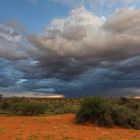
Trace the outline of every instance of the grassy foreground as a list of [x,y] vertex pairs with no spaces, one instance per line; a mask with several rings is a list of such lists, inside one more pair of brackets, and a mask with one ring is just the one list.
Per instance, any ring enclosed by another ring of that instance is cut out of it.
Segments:
[[1,98],[0,101],[0,113],[2,114],[15,115],[33,115],[31,116],[40,115],[52,115],[57,114],[72,113],[76,113],[76,119],[75,119],[77,123],[82,123],[89,122],[102,126],[108,127],[112,127],[116,125],[127,128],[140,129],[140,101],[135,100],[131,99],[122,98],[120,99],[111,99],[96,97],[87,97],[89,98],[74,99],[70,98],[58,99],[45,99],[25,98]]

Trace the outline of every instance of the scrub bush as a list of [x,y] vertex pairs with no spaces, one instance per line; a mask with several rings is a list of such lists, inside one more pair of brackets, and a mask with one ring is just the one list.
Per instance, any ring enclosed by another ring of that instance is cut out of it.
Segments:
[[85,98],[82,102],[79,110],[76,116],[76,122],[79,123],[83,123],[89,121],[98,125],[102,126],[111,127],[115,125],[117,125],[121,127],[129,128],[140,129],[140,115],[137,111],[126,105],[120,105],[119,103],[113,102],[113,100],[97,97],[87,97],[89,98]]

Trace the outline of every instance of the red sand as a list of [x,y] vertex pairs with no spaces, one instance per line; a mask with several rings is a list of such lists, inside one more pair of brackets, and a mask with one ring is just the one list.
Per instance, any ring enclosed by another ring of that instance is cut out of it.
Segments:
[[140,140],[140,130],[133,130],[118,128],[108,129],[110,128],[103,128],[90,124],[79,125],[74,122],[75,115],[73,114],[64,114],[66,115],[62,115],[43,117],[18,117],[4,116],[0,116],[0,140]]

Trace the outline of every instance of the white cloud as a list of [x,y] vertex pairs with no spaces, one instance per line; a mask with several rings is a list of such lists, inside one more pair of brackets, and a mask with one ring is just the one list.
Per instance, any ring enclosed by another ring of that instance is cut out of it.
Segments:
[[15,31],[14,30],[13,28],[6,26],[2,24],[0,24],[0,38],[2,38],[8,41],[14,42],[18,42],[22,40],[22,35]]
[[15,27],[13,27],[13,26],[9,24],[10,25],[6,24],[0,24],[0,57],[2,57],[10,60],[11,58],[11,60],[20,59],[24,59],[28,58],[28,54],[27,54],[26,50],[28,47],[26,39],[26,36],[16,29],[16,24],[15,26],[14,24]]

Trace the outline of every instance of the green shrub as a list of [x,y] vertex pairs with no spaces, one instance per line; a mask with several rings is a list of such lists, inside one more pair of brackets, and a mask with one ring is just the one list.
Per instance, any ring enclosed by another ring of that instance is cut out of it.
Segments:
[[138,100],[133,99],[121,98],[119,101],[119,105],[123,105],[130,109],[131,111],[137,113],[138,116],[140,116],[140,101]]
[[97,124],[102,126],[111,127],[114,125],[117,125],[122,127],[129,128],[140,129],[140,114],[136,113],[138,112],[130,108],[126,105],[120,105],[120,104],[104,98],[95,97],[91,97],[89,98],[85,98],[81,104],[81,106],[79,111],[76,116],[76,122],[79,123],[83,123],[87,121],[89,121]]
[[121,106],[115,105],[117,106],[114,106],[113,110],[112,117],[114,120],[115,124],[120,126],[122,127],[129,128],[140,129],[140,116],[129,108],[128,108],[125,106]]
[[8,110],[8,109],[10,106],[11,105],[7,102],[3,102],[2,104],[1,102],[1,109],[4,110]]
[[16,114],[23,115],[34,115],[45,114],[46,108],[47,106],[41,103],[35,102],[26,102],[28,103],[24,102],[20,102],[22,103],[16,102],[18,103],[12,104],[11,105],[9,109],[11,112]]
[[126,106],[133,110],[139,111],[140,113],[140,102],[139,102],[135,100],[129,100],[131,101],[127,102]]
[[[74,113],[78,111],[79,109],[79,107],[80,99],[67,98],[61,99],[53,99],[31,98],[21,98],[11,97],[13,98],[8,98],[6,99],[2,98],[0,104],[0,112],[5,113],[11,114],[24,115],[28,115],[33,114],[31,113],[30,113],[29,109],[32,110],[34,110],[30,108],[38,108],[38,105],[37,107],[33,107],[35,106],[34,104],[40,105],[40,103],[42,107],[45,108],[45,114],[59,114],[70,113]],[[36,113],[32,113],[34,114],[36,114]],[[25,112],[27,113],[24,113]]]
[[64,113],[77,113],[79,110],[79,105],[65,105],[64,108]]
[[98,124],[98,125],[107,126],[112,126],[114,123],[111,117],[111,111],[112,105],[110,101],[109,100],[97,97],[91,97],[84,99],[81,105],[81,107],[78,113],[77,112],[76,120],[78,123],[82,123],[88,121],[94,122]]
[[58,104],[58,106],[51,104],[53,105],[48,105],[48,108],[46,112],[48,114],[59,114],[70,113],[74,113],[78,112],[79,108],[79,105],[76,105],[66,104],[62,106],[61,105],[59,106]]

